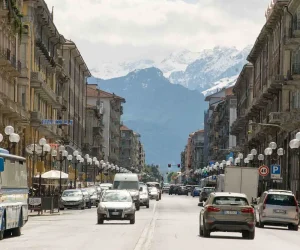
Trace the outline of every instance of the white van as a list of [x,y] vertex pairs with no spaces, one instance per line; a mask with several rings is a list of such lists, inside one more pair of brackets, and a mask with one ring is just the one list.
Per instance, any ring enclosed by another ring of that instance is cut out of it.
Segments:
[[125,190],[124,189],[129,191],[135,204],[137,212],[140,208],[140,196],[139,191],[141,191],[139,185],[139,181],[138,176],[137,174],[117,173],[114,178],[113,189],[121,190]]

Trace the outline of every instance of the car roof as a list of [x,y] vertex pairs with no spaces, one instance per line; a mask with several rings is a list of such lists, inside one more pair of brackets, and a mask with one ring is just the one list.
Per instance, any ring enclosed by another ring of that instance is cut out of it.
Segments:
[[139,182],[138,177],[138,175],[136,174],[121,173],[117,173],[116,175],[115,173],[114,181],[135,181]]
[[65,189],[67,190],[63,190],[66,191],[83,191],[80,189]]
[[246,195],[242,193],[226,192],[215,192],[210,194],[214,195],[216,197],[225,197],[223,196],[232,197],[240,197],[247,198],[247,196]]
[[105,193],[126,193],[131,194],[126,190],[121,190],[113,189],[111,190],[106,190]]

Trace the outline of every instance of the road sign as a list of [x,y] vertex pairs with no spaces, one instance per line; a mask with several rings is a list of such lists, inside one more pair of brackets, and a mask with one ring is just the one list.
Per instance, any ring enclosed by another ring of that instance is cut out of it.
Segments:
[[274,179],[280,179],[281,177],[281,166],[279,165],[271,165],[271,178]]
[[263,165],[259,167],[258,172],[259,170],[259,175],[265,177],[269,174],[269,167],[265,165]]

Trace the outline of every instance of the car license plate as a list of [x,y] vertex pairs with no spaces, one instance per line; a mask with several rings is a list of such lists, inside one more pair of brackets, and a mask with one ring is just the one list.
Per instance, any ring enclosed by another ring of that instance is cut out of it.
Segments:
[[286,212],[286,210],[276,209],[275,208],[274,212],[277,213],[285,214]]
[[224,214],[231,215],[236,215],[239,213],[236,211],[224,211]]
[[119,215],[119,212],[112,212],[112,215]]

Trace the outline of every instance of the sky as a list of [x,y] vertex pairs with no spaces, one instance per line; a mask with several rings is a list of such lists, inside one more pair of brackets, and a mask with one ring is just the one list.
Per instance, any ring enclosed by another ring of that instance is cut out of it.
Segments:
[[219,46],[234,46],[240,49],[254,43],[265,21],[265,11],[272,0],[45,0],[50,10],[54,7],[54,21],[60,33],[77,44],[86,62],[90,69],[96,69],[101,63],[108,62],[118,63],[128,60],[148,59],[161,60],[172,52],[187,49],[195,52]]

